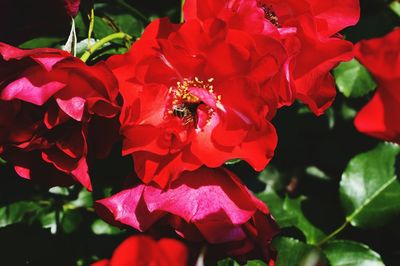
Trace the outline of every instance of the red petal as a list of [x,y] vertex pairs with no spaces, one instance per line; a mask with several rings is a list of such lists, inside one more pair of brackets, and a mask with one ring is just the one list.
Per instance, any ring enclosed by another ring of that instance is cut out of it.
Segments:
[[323,1],[317,0],[308,0],[311,6],[311,10],[317,19],[322,20],[319,25],[320,27],[317,31],[327,37],[329,37],[333,35],[347,27],[354,25],[358,22],[360,15],[360,5],[358,0],[340,0],[342,1],[328,0]]

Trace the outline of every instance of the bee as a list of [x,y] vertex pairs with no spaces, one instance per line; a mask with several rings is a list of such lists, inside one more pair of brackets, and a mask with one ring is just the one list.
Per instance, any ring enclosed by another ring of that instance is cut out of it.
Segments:
[[198,103],[185,103],[173,106],[172,114],[182,120],[184,125],[187,125],[193,122],[195,126],[197,123],[197,107],[202,103],[200,102]]
[[266,4],[260,4],[260,8],[263,10],[265,15],[264,15],[267,20],[268,20],[274,25],[278,28],[282,27],[281,26],[279,23],[279,21],[278,17],[274,11],[272,5],[267,6]]

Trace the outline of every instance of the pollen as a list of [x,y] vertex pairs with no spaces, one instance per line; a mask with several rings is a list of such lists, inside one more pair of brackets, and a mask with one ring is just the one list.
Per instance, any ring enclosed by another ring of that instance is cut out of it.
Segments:
[[260,8],[264,11],[264,17],[268,20],[275,26],[278,28],[282,27],[281,26],[279,22],[278,16],[276,14],[272,7],[272,5],[269,5],[269,6],[263,3],[261,3],[259,2],[258,4]]
[[210,122],[212,117],[214,113],[214,109],[206,104],[199,97],[190,92],[194,90],[192,88],[201,89],[208,92],[209,96],[213,97],[217,107],[221,105],[221,95],[216,95],[214,91],[214,87],[212,84],[215,78],[210,78],[205,81],[197,77],[192,78],[194,79],[188,79],[186,78],[182,80],[177,82],[175,86],[171,86],[169,89],[169,103],[166,109],[164,117],[166,120],[169,117],[177,117],[182,120],[183,126],[192,125],[197,127],[198,118],[197,117],[197,109],[201,106],[202,109],[206,111],[208,118],[206,123]]

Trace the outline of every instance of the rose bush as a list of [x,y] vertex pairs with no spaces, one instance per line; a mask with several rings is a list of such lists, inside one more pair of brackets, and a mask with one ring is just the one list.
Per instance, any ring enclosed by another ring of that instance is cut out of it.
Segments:
[[[31,179],[50,185],[70,185],[76,180],[83,184],[86,188],[91,189],[91,184],[88,172],[87,159],[88,153],[98,156],[105,156],[118,136],[118,123],[115,119],[119,112],[119,107],[117,103],[118,90],[117,81],[105,65],[100,63],[95,66],[90,67],[68,53],[57,49],[44,49],[22,50],[0,42],[0,153],[3,158],[14,164],[16,172],[24,178]],[[97,130],[105,126],[107,130]]]
[[[375,0],[373,4],[362,2],[362,20],[355,28],[340,31],[358,22],[360,8],[357,0],[332,1],[300,0],[210,0],[162,1],[152,1],[5,0],[0,3],[0,247],[3,265],[207,265],[348,265],[398,265],[400,250],[394,243],[398,240],[399,229],[395,222],[399,214],[400,187],[397,164],[400,151],[399,145],[381,141],[400,142],[398,82],[399,48],[399,28],[400,4],[396,1]],[[379,85],[374,95],[369,95],[375,85],[364,65]],[[340,92],[335,103],[331,105],[336,93],[333,76]],[[314,114],[327,116],[316,118],[298,100],[306,104]],[[14,178],[17,174],[35,182]]]

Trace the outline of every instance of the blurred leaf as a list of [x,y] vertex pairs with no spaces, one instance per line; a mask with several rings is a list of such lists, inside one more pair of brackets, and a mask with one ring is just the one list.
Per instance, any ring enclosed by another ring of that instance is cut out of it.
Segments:
[[385,266],[379,254],[372,250],[367,246],[363,244],[351,241],[345,240],[336,240],[329,242],[323,247],[323,251],[331,265],[333,266],[355,265],[360,266]]
[[94,234],[99,235],[105,234],[108,235],[114,235],[119,234],[124,232],[124,231],[105,222],[102,220],[99,219],[95,220],[91,226],[91,228]]
[[[251,260],[249,261],[244,265],[249,266],[266,266],[268,265],[264,262],[260,260]],[[239,265],[238,263],[237,265]]]
[[325,113],[328,120],[328,123],[329,129],[333,129],[335,125],[335,112],[333,108],[332,107],[328,109],[327,109]]
[[75,231],[79,226],[82,223],[83,219],[81,214],[79,210],[68,210],[66,211],[65,211],[62,218],[61,223],[62,228],[65,233],[69,234]]
[[345,104],[342,104],[341,109],[341,114],[344,120],[350,120],[354,119],[357,113],[358,112],[354,109]]
[[298,240],[292,238],[286,237],[278,237],[273,240],[273,244],[277,250],[277,259],[274,266],[311,266],[322,265],[317,263],[321,260],[321,255],[315,247],[306,244]]
[[7,163],[5,160],[0,157],[0,165],[3,165]]
[[77,199],[68,203],[76,208],[86,207],[84,208],[92,207],[93,203],[93,201],[92,194],[84,188],[83,187],[79,194]]
[[226,258],[226,259],[218,261],[217,266],[240,266],[240,264],[239,264],[234,260],[230,258]]
[[6,206],[0,207],[0,228],[13,224],[24,222],[30,223],[41,213],[42,207],[38,203],[26,201],[19,201]]
[[[55,211],[48,213],[41,216],[40,219],[41,224],[43,228],[51,229],[50,230],[53,235],[54,234],[57,232],[57,215]],[[62,213],[59,213],[61,217],[62,219]]]
[[390,4],[391,11],[392,10],[394,12],[399,16],[400,16],[400,2],[396,0],[394,1]]
[[268,190],[271,188],[275,191],[280,191],[284,189],[286,185],[287,181],[287,177],[276,168],[270,165],[262,171],[258,176],[258,179],[262,182],[266,184],[266,190]]
[[305,171],[308,175],[315,177],[322,180],[331,180],[332,178],[327,175],[321,170],[318,167],[314,166],[310,166],[306,168]]
[[64,187],[60,187],[56,186],[57,187],[53,187],[49,189],[49,193],[57,195],[66,196],[68,196],[70,194],[68,188]]
[[323,232],[319,229],[312,225],[304,215],[301,208],[301,202],[306,198],[301,197],[294,199],[290,199],[287,195],[284,200],[279,197],[273,190],[268,190],[258,195],[259,198],[268,205],[272,214],[281,228],[290,227],[295,227],[301,230],[307,239],[307,243],[311,244],[315,244],[325,236]]
[[59,45],[64,39],[65,38],[53,37],[42,37],[33,39],[27,41],[20,45],[18,46],[23,49],[43,48],[47,47],[52,48],[53,48]]
[[335,78],[336,83],[340,92],[341,92],[347,97],[361,97],[367,94],[372,91],[376,88],[376,84],[365,67],[359,63],[355,58],[353,60],[339,64],[333,71]]
[[103,196],[103,198],[107,197],[111,197],[114,193],[113,192],[113,188],[111,187],[105,187],[103,190],[102,198]]
[[301,105],[299,109],[297,111],[298,114],[310,114],[312,113],[310,109],[309,110],[308,106]]
[[237,163],[241,162],[241,159],[233,159],[226,161],[225,164],[228,165],[233,165]]
[[400,150],[398,145],[387,143],[382,143],[372,150],[358,155],[351,160],[343,174],[340,184],[340,197],[346,213],[346,220],[354,226],[369,227],[382,225],[386,222],[393,216],[400,213],[400,184],[396,179],[394,166],[396,157]]

